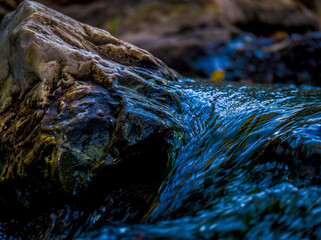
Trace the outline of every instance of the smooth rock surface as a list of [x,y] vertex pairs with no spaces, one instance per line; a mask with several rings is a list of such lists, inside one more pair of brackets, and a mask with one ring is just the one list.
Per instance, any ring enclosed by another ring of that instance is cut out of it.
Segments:
[[174,153],[179,126],[175,118],[176,105],[179,100],[179,93],[167,89],[168,81],[175,81],[177,75],[164,64],[146,51],[112,37],[108,32],[77,22],[72,19],[35,2],[25,0],[16,11],[5,17],[0,26],[0,168],[1,208],[9,210],[8,206],[18,209],[19,204],[24,208],[31,208],[42,195],[54,194],[54,198],[47,198],[49,202],[63,194],[71,195],[85,192],[93,186],[99,194],[107,189],[132,183],[156,180],[161,178]]

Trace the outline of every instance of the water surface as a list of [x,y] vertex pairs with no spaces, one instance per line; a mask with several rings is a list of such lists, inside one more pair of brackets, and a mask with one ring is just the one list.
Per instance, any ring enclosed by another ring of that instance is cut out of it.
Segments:
[[304,89],[258,85],[214,84],[210,82],[184,79],[174,86],[182,91],[184,98],[181,102],[180,122],[184,129],[182,136],[184,144],[179,150],[171,172],[161,186],[153,208],[140,224],[128,225],[117,223],[109,224],[88,234],[84,234],[81,238],[86,239],[259,239],[292,239],[317,238],[321,236],[321,190],[320,186],[321,134],[321,92],[317,89]]

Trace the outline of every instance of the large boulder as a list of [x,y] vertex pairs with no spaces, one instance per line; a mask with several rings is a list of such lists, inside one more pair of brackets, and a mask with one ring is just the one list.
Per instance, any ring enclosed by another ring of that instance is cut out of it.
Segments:
[[60,194],[70,196],[88,192],[93,188],[99,188],[98,193],[124,185],[160,179],[174,154],[179,128],[175,115],[179,94],[170,88],[169,82],[177,80],[177,74],[160,61],[145,51],[115,38],[105,31],[83,24],[35,2],[25,1],[13,12],[4,18],[0,26],[0,182],[1,192],[0,196],[1,208],[12,204],[13,209],[17,207],[12,199],[16,199],[25,207],[32,207],[34,199],[47,195],[49,202],[53,193],[56,199]]

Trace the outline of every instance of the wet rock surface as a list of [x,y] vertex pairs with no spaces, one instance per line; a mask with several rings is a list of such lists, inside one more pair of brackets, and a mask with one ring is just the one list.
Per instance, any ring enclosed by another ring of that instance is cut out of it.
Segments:
[[177,136],[180,128],[175,116],[180,95],[178,91],[168,89],[169,82],[176,81],[178,75],[146,51],[112,37],[108,32],[79,23],[70,18],[32,1],[26,1],[15,11],[5,17],[0,26],[0,118],[0,197],[2,218],[23,214],[29,211],[36,215],[47,209],[75,198],[78,202],[95,201],[105,198],[108,191],[143,183],[153,184],[162,179],[175,153],[178,141]]
[[[227,43],[215,43],[208,51],[209,56],[201,58],[195,62],[195,68],[206,73],[208,77],[215,81],[219,81],[223,80],[230,81],[241,81],[249,83],[282,84],[308,85],[317,86],[321,86],[321,76],[319,55],[321,51],[321,33],[310,33],[312,34],[300,35],[295,34],[287,37],[273,38],[275,39],[260,37],[250,34],[245,34]],[[222,70],[222,78],[216,77],[216,74]]]

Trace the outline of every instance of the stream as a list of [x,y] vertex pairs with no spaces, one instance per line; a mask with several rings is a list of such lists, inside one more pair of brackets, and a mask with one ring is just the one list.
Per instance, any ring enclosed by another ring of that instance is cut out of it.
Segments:
[[[5,1],[6,8],[0,17],[17,7],[15,11],[6,15],[0,25],[0,174],[0,239],[17,240],[32,239],[123,240],[198,239],[321,240],[321,57],[321,33],[293,34],[297,32],[319,31],[319,19],[294,1],[263,1],[262,6],[254,1],[195,1],[162,1],[127,1],[117,10],[117,1],[111,1],[111,7],[100,5],[84,5],[91,1],[84,1],[80,6],[87,12],[85,16],[72,1],[61,1],[61,9],[67,9],[68,4],[82,22],[87,18],[119,37],[146,49],[165,61],[165,64],[148,52],[120,40],[103,30],[83,24],[33,1],[12,1]],[[183,78],[166,64],[187,76],[207,78],[212,80]],[[241,34],[244,29],[253,32]]]
[[162,181],[141,186],[133,186],[110,193],[100,205],[90,205],[95,201],[85,202],[85,206],[67,204],[51,210],[51,213],[33,217],[28,215],[26,223],[17,219],[0,223],[0,238],[7,239],[42,239],[131,239],[135,240],[144,239],[321,239],[321,92],[319,88],[308,87],[302,88],[287,86],[255,85],[187,79],[180,79],[179,81],[167,83],[166,90],[180,96],[180,105],[177,111],[172,113],[179,123],[181,131],[177,131],[178,145],[176,155],[168,167],[169,171]]
[[184,127],[184,144],[180,149],[171,171],[159,190],[157,203],[154,208],[141,224],[127,225],[116,222],[84,235],[78,239],[309,239],[319,239],[321,235],[321,190],[320,186],[321,126],[321,92],[317,89],[305,89],[257,85],[215,84],[210,82],[185,79],[174,86],[183,92],[184,100],[181,104],[180,122]]

